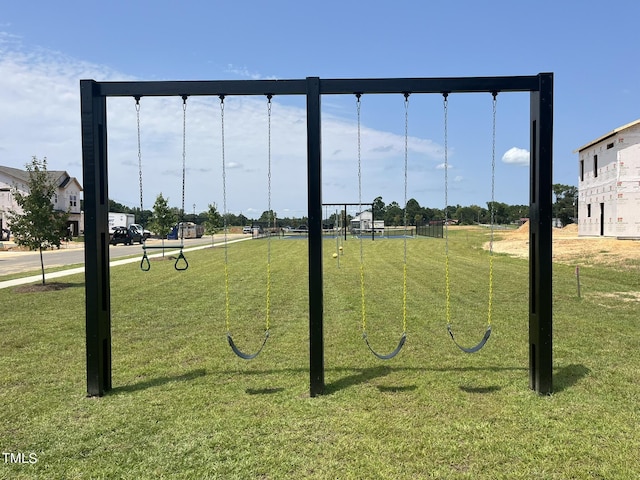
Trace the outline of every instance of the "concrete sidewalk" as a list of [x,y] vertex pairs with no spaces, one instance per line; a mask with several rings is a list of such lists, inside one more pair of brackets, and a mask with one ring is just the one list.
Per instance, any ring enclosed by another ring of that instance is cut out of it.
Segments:
[[[0,282],[0,289],[39,282],[43,281],[41,272],[40,274]],[[49,273],[45,273],[45,281],[85,272],[84,266],[75,268]],[[138,255],[138,257],[112,261],[108,264],[112,267],[132,263],[140,263],[141,259]],[[210,244],[206,244],[188,248],[183,248],[184,253],[213,247]],[[180,250],[172,249],[164,252],[164,255],[172,255],[179,254]],[[234,243],[252,239],[250,238],[241,238],[233,240],[229,240],[227,244]],[[148,255],[148,258],[154,258],[161,257],[163,253]],[[214,244],[213,248],[224,247],[224,243]]]

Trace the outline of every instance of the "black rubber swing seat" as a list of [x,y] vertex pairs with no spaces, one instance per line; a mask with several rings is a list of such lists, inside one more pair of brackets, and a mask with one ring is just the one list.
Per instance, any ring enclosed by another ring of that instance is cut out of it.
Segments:
[[457,342],[455,338],[450,324],[447,325],[447,329],[453,341],[463,352],[468,353],[474,353],[480,350],[487,342],[491,334],[492,329],[489,324],[481,341],[476,345],[472,347],[468,348],[461,345]]
[[230,346],[234,353],[239,357],[246,360],[250,360],[256,358],[260,353],[264,347],[269,337],[269,330],[265,331],[265,336],[263,341],[259,349],[255,353],[251,354],[245,353],[240,350],[235,344],[230,333],[227,331],[227,339]]
[[367,336],[366,332],[363,332],[363,338],[370,351],[378,358],[382,360],[388,360],[393,358],[400,352],[404,345],[406,341],[406,332],[403,332],[397,346],[391,353],[387,354],[381,354],[375,351],[370,344]]

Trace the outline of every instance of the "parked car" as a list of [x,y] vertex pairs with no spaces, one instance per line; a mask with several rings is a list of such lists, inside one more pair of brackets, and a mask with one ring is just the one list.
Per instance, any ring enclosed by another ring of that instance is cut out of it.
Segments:
[[131,226],[129,227],[118,227],[114,228],[109,244],[113,245],[117,245],[118,243],[122,243],[126,245],[130,245],[136,242],[142,244],[144,240],[143,236],[137,228]]
[[149,238],[154,234],[148,230],[144,229],[143,229],[142,225],[138,224],[131,224],[130,227],[134,227],[135,228],[140,232],[144,232],[143,235],[145,240]]
[[252,227],[250,226],[246,226],[244,227],[243,228],[243,234],[251,234],[252,232]]

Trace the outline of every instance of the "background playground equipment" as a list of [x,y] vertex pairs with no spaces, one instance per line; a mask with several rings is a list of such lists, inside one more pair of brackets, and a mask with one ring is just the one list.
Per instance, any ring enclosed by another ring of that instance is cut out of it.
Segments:
[[80,81],[85,209],[85,279],[87,370],[87,393],[91,396],[99,396],[112,389],[111,328],[109,258],[106,238],[108,234],[107,103],[107,97],[219,95],[306,95],[307,117],[307,185],[309,232],[308,242],[309,282],[309,392],[312,397],[322,394],[325,388],[324,361],[323,304],[321,104],[321,95],[386,94],[427,94],[489,92],[528,92],[530,96],[530,215],[531,219],[529,269],[529,387],[539,393],[548,395],[552,390],[552,254],[551,241],[553,102],[553,73],[541,73],[531,76],[489,77],[345,79],[321,79],[317,77],[295,80],[189,81],[141,82],[99,82],[84,79]]

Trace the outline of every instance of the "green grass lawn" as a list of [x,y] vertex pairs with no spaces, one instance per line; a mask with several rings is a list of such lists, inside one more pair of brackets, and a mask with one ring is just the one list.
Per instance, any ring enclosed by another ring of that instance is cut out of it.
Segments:
[[[358,240],[348,239],[338,269],[334,242],[325,240],[324,296],[326,395],[309,399],[308,338],[307,243],[301,240],[272,240],[271,336],[260,356],[249,363],[233,355],[226,341],[223,249],[217,248],[188,253],[189,269],[179,274],[170,261],[154,261],[146,274],[134,264],[111,268],[113,390],[102,398],[86,398],[84,276],[64,278],[70,288],[43,293],[19,293],[0,289],[0,478],[84,479],[89,478],[223,478],[254,479],[327,478],[611,479],[638,478],[640,341],[639,304],[640,278],[637,267],[628,270],[587,267],[581,268],[582,298],[577,297],[573,265],[554,265],[554,395],[538,396],[528,388],[528,261],[497,254],[494,261],[493,333],[485,348],[473,356],[458,351],[446,332],[443,239],[420,238],[408,240],[407,295],[407,345],[395,359],[383,362],[371,355],[361,337],[362,330]],[[385,353],[394,349],[402,332],[403,240],[364,241],[367,330],[372,346]],[[481,247],[486,231],[452,231],[450,240],[452,321],[458,341],[469,346],[481,340],[487,322],[488,254]],[[255,240],[229,245],[230,330],[237,345],[244,351],[256,350],[264,337],[266,293],[266,240]],[[18,464],[5,461],[9,453],[35,454],[36,463]]]

